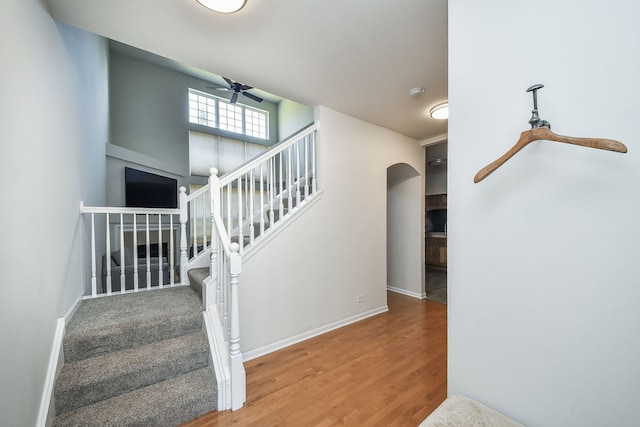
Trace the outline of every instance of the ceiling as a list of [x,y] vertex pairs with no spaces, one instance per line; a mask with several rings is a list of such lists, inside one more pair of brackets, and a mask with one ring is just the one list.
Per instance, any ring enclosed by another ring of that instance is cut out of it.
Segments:
[[[266,92],[310,106],[322,105],[420,140],[439,138],[447,133],[447,121],[436,121],[428,116],[429,108],[447,100],[447,0],[306,0],[248,0],[244,8],[236,13],[227,15],[209,11],[194,0],[47,0],[52,16],[57,20],[117,41],[167,58],[187,70],[223,75]],[[409,97],[409,91],[416,86],[426,88],[423,96]]]

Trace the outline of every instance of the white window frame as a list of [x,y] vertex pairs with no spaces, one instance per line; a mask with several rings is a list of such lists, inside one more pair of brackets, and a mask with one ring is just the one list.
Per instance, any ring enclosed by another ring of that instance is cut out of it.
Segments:
[[[230,104],[228,100],[208,93],[189,88],[188,91],[188,119],[189,123],[208,127],[263,140],[269,140],[269,112],[264,110],[238,103]],[[232,111],[232,115],[227,113]]]

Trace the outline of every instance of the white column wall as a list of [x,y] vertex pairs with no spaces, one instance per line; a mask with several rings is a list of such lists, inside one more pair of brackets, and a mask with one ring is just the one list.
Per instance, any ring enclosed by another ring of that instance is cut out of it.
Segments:
[[[422,175],[424,171],[424,150],[416,140],[347,116],[324,107],[319,107],[315,114],[320,123],[319,140],[319,186],[324,192],[321,200],[297,219],[244,264],[240,282],[241,340],[242,351],[254,357],[308,333],[368,312],[386,308],[386,221],[387,167],[397,163],[407,163]],[[358,294],[366,296],[363,303],[356,303]],[[420,274],[422,263],[417,263],[413,268]],[[417,222],[416,239],[420,238],[421,231]],[[420,205],[421,197],[419,192],[415,202]]]
[[[449,2],[449,85],[450,95],[448,193],[449,394],[464,393],[530,426],[638,426],[640,367],[640,309],[640,263],[638,259],[640,239],[640,146],[638,142],[637,100],[640,96],[640,25],[640,3],[623,0],[610,1],[580,0],[523,2],[453,0]],[[524,91],[535,82],[546,85],[539,93],[540,116],[551,122],[553,131],[564,135],[614,138],[628,145],[628,155],[544,141],[531,144],[481,183],[473,184],[474,173],[507,151],[529,125],[533,97]]]
[[[389,170],[387,198],[387,286],[392,290],[417,298],[425,297],[424,286],[424,268],[416,269],[416,265],[424,266],[424,222],[425,215],[424,204],[420,203],[424,190],[424,177],[418,176],[416,171],[406,165],[406,164],[392,166]],[[403,176],[393,176],[397,173]]]
[[80,200],[96,205],[104,202],[104,181],[105,145],[108,138],[108,101],[107,46],[103,39],[56,23],[51,19],[43,2],[34,0],[8,0],[0,16],[0,48],[3,58],[0,86],[0,183],[3,203],[0,213],[0,265],[2,269],[2,284],[0,288],[0,339],[2,343],[0,370],[0,424],[10,426],[31,426],[36,425],[57,318],[64,316],[82,294],[86,275],[87,238],[80,215]]

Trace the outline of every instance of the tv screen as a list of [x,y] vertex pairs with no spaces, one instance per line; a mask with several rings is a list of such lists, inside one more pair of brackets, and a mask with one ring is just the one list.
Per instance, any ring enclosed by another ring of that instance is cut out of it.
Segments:
[[177,197],[177,180],[172,178],[162,176],[147,172],[125,167],[125,206],[130,207],[165,208],[178,208]]

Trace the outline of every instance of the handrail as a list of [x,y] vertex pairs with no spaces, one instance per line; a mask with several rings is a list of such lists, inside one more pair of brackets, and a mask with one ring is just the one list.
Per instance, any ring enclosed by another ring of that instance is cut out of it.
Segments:
[[88,206],[84,205],[84,202],[81,202],[81,213],[98,213],[121,214],[133,214],[168,215],[176,215],[180,213],[180,208],[149,208],[127,207],[106,207]]
[[195,199],[205,193],[209,188],[208,184],[207,184],[202,187],[195,191],[194,191],[188,195],[187,196],[187,201],[191,201],[191,200]]
[[220,240],[225,253],[227,256],[231,256],[232,251],[230,250],[231,240],[224,225],[223,221],[219,214],[214,214],[213,216],[218,234]]
[[237,169],[220,177],[220,186],[224,186],[227,185],[251,170],[256,167],[265,160],[276,155],[295,143],[313,133],[319,128],[319,123],[316,122],[312,125],[295,134],[281,142],[270,147],[269,149],[259,156],[242,165]]

